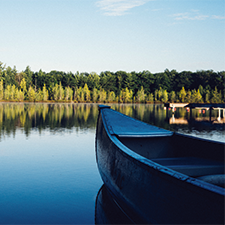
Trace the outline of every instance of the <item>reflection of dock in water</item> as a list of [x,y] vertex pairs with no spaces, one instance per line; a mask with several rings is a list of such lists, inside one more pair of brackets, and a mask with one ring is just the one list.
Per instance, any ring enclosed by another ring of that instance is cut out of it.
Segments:
[[[224,128],[225,120],[225,104],[209,103],[189,103],[191,104],[185,103],[165,103],[164,106],[167,111],[167,117],[169,120],[169,124],[186,124],[195,123],[200,125],[200,123],[201,123],[208,126],[212,126],[216,125],[221,126],[221,124]],[[189,111],[190,115],[189,119],[181,118],[175,118],[174,113],[176,110],[176,108],[183,108],[185,107],[187,111],[188,113]],[[201,111],[199,112],[205,114],[206,111],[209,111],[209,116],[207,117],[194,117],[192,116],[193,112],[191,111],[194,109]],[[172,110],[173,113],[171,118],[169,118],[168,113],[169,110]],[[217,116],[212,116],[212,110],[216,110],[217,112]]]
[[209,117],[197,117],[193,119],[193,118],[190,120],[183,118],[176,118],[175,119],[174,114],[173,114],[171,118],[169,118],[169,124],[189,124],[191,122],[196,122],[201,123],[199,122],[205,123],[216,124],[225,125],[225,118],[211,117],[211,121]]
[[169,120],[169,124],[188,124],[188,120],[183,118],[175,118],[174,115],[174,113],[171,118]]
[[219,108],[221,109],[225,109],[225,104],[223,103],[166,103],[163,105],[167,108],[174,108],[187,107],[192,109],[195,108],[204,108],[219,109]]
[[[225,124],[225,118],[213,117],[211,117],[211,123],[216,124]],[[210,118],[208,116],[208,121],[207,118],[197,118],[199,117],[195,118],[195,121],[200,122],[204,122],[209,121]]]

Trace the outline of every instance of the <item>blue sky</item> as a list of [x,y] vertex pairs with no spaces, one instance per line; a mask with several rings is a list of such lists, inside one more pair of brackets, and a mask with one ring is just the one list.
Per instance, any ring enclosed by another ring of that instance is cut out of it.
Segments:
[[34,72],[41,69],[46,72],[53,70],[69,72],[99,72],[108,70],[114,72],[121,70],[129,72],[148,70],[153,73],[163,71],[167,68],[179,71],[187,70],[191,71],[211,69],[215,71],[225,70],[225,0],[220,0],[0,0],[0,61],[11,67],[15,65],[18,71],[24,70],[28,64]]

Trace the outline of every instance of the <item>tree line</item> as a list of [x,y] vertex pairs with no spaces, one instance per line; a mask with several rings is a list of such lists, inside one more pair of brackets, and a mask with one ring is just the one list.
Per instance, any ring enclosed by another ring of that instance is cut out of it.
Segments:
[[53,71],[47,73],[40,70],[34,73],[28,65],[24,71],[17,71],[15,66],[12,68],[0,62],[0,100],[5,101],[40,101],[93,102],[107,102],[130,103],[176,102],[207,103],[221,103],[225,102],[225,71],[217,72],[210,70],[205,71],[203,70],[194,72],[188,71],[177,72],[176,70],[166,70],[160,73],[152,73],[146,70],[139,72],[134,71],[129,73],[124,71],[111,72],[109,71],[102,72],[98,75],[96,72],[88,73]]

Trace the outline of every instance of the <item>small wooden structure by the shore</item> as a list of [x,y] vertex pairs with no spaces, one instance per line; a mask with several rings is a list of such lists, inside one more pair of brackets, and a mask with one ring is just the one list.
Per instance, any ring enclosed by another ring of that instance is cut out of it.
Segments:
[[185,107],[190,103],[164,103],[164,107],[166,107],[167,111],[170,107],[171,108],[173,112],[174,112],[176,108],[181,108]]
[[191,103],[187,105],[184,107],[195,108],[202,108],[217,109],[225,109],[225,104],[223,103]]
[[164,106],[168,108],[176,108],[185,107],[190,103],[164,103]]
[[223,103],[165,103],[164,106],[168,108],[177,108],[181,107],[196,108],[207,108],[211,109],[210,108],[214,109],[216,108],[225,109],[225,104]]
[[190,114],[192,114],[192,109],[205,109],[210,110],[210,122],[211,120],[212,110],[218,110],[218,115],[220,119],[221,111],[222,111],[223,118],[225,118],[225,104],[223,103],[165,103],[164,106],[168,110],[170,107],[174,113],[176,107],[177,108],[181,108],[186,107],[184,108],[190,109]]

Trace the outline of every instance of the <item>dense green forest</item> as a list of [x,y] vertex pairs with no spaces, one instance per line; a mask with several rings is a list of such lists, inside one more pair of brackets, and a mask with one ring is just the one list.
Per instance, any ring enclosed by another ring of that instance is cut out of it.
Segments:
[[24,71],[17,71],[16,67],[12,68],[0,62],[0,101],[40,101],[93,102],[108,102],[131,103],[173,102],[186,102],[199,103],[203,102],[210,103],[225,103],[225,71],[215,72],[211,70],[203,71],[203,70],[194,72],[188,71],[177,72],[176,70],[169,71],[167,68],[164,72],[154,74],[149,71],[133,72],[118,71],[114,73],[109,71],[102,72],[98,75],[96,72],[88,73],[70,72],[52,71],[48,73],[41,71],[33,72],[28,65]]

